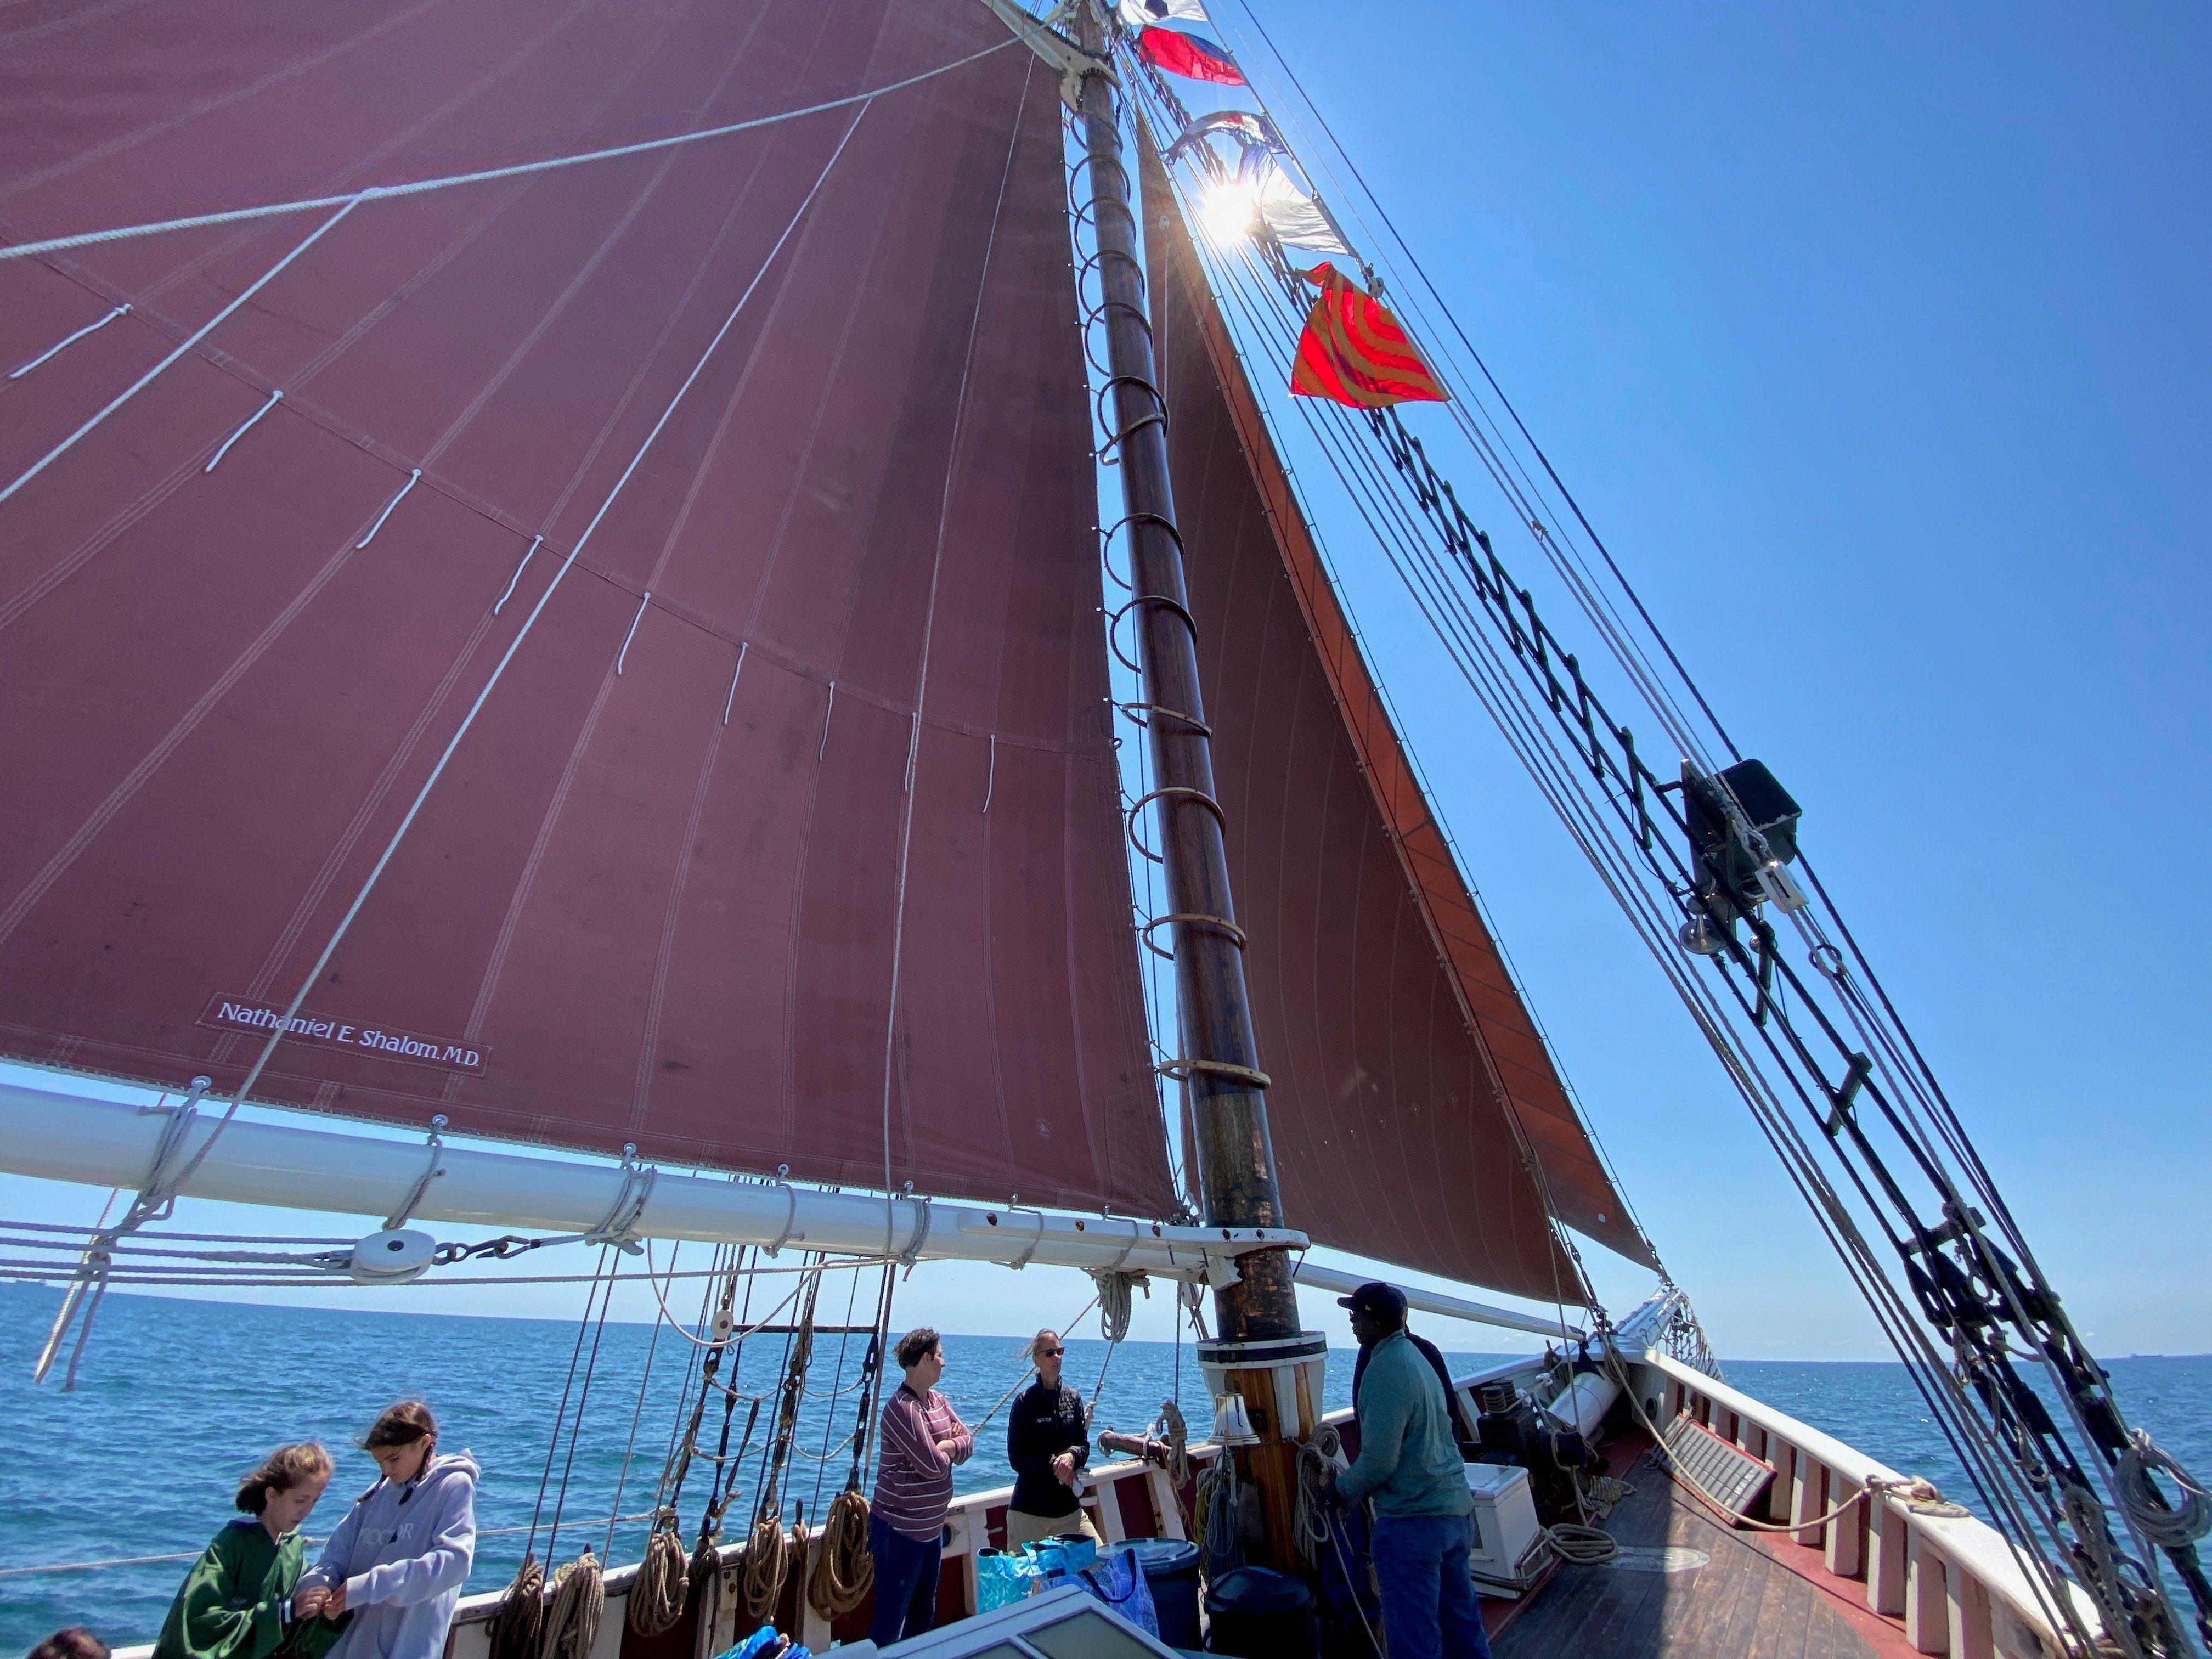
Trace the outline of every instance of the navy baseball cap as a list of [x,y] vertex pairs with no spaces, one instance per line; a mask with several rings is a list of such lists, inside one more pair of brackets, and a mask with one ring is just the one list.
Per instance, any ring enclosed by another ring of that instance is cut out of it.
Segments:
[[1401,1323],[1405,1318],[1408,1307],[1407,1297],[1396,1286],[1383,1282],[1371,1281],[1358,1286],[1348,1296],[1338,1298],[1339,1305],[1351,1310],[1383,1315]]

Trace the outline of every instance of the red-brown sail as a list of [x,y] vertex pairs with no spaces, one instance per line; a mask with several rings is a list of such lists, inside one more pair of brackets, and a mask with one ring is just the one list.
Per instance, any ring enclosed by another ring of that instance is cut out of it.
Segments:
[[0,507],[0,1052],[176,1086],[199,1072],[236,1089],[296,997],[297,1019],[252,1088],[257,1097],[418,1124],[441,1110],[460,1129],[830,1181],[1164,1212],[1174,1205],[1143,1035],[1099,635],[1089,426],[1064,218],[1057,76],[975,0],[784,0],[736,9],[697,0],[404,0],[374,9],[185,0],[61,15],[8,32],[0,71],[0,226],[11,243],[527,162],[835,104],[710,141],[356,206],[199,343],[71,446],[69,436],[273,267],[336,210],[94,244],[0,264],[0,369],[24,364],[125,303],[131,309],[28,368],[0,394],[0,490],[53,453]]
[[1269,1116],[1286,1214],[1318,1243],[1511,1292],[1578,1301],[1577,1278],[1559,1254],[1547,1212],[1641,1264],[1656,1264],[1600,1163],[1437,823],[1313,544],[1154,150],[1146,147],[1145,183],[1157,343],[1170,419],[1169,446],[1201,651],[1218,788],[1231,828],[1230,855],[1256,1031],[1270,1076]]

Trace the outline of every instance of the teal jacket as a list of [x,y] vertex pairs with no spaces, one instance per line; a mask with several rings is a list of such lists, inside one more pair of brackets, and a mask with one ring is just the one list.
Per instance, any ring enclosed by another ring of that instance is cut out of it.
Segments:
[[1374,1344],[1354,1402],[1359,1433],[1359,1455],[1338,1481],[1339,1493],[1349,1501],[1370,1497],[1377,1517],[1468,1515],[1474,1508],[1443,1390],[1425,1358],[1399,1330]]

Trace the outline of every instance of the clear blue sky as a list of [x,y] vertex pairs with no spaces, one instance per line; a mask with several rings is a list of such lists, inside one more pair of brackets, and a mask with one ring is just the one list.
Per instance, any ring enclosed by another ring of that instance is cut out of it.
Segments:
[[[1268,0],[1268,25],[1738,738],[1772,765],[1808,809],[1802,836],[1962,1111],[2077,1319],[2106,1352],[2212,1351],[2212,1226],[2207,1226],[2205,819],[2212,784],[2204,629],[2212,329],[2206,313],[2212,15],[2201,8],[1334,5]],[[1726,1355],[1875,1358],[1880,1340],[1685,1017],[1380,566],[1338,521],[1329,547],[1469,867],[1644,1222]],[[1070,1313],[1088,1291],[1073,1274],[933,1267],[916,1273],[901,1313],[962,1331],[1017,1331]],[[409,1306],[562,1315],[578,1300],[565,1286],[528,1295],[426,1291]],[[0,1213],[88,1220],[98,1200],[0,1177]],[[1218,33],[1261,70],[1235,0],[1218,0]],[[1601,1268],[1601,1290],[1624,1304],[1644,1288],[1639,1275]],[[1462,494],[1486,523],[1506,520],[1468,467]],[[1446,1346],[1504,1349],[1510,1340],[1471,1329]],[[1167,1334],[1156,1302],[1137,1334]],[[1346,1340],[1332,1306],[1312,1317]]]
[[[2075,1316],[2107,1352],[2212,1350],[2212,1226],[2207,1226],[2205,814],[2212,787],[2204,632],[2212,328],[2206,309],[2212,14],[2189,7],[1604,5],[1357,7],[1270,0],[1262,14],[1286,54],[1746,750],[1766,758],[1808,809],[1802,836],[1971,1125]],[[1340,520],[1331,549],[1469,866],[1648,1229],[1727,1354],[1873,1354],[1879,1340],[1685,1018],[1405,605]],[[1237,0],[1220,0],[1218,22],[1279,105]],[[1487,524],[1510,521],[1468,466],[1462,493]],[[1501,552],[1529,568],[1528,541],[1500,534]]]

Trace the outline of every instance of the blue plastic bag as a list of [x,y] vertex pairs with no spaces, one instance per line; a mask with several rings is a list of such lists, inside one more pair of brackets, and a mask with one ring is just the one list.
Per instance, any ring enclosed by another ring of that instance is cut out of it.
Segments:
[[1099,1559],[1097,1541],[1086,1534],[1076,1533],[1051,1536],[1026,1546],[1043,1571],[1048,1573],[1075,1573],[1091,1566]]
[[977,1558],[977,1612],[988,1612],[1010,1604],[1031,1594],[1042,1580],[1045,1571],[1034,1554],[1027,1547],[1014,1551],[981,1550]]
[[1142,1631],[1157,1639],[1159,1635],[1157,1611],[1141,1565],[1132,1553],[1119,1552],[1097,1559],[1094,1564],[1073,1572],[1048,1574],[1042,1582],[1048,1586],[1073,1583]]

